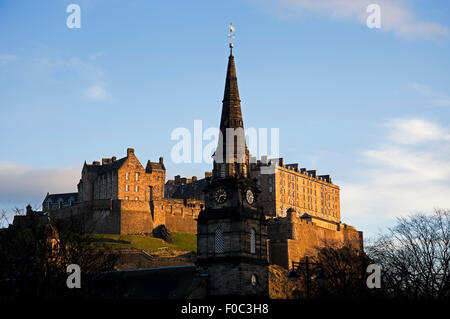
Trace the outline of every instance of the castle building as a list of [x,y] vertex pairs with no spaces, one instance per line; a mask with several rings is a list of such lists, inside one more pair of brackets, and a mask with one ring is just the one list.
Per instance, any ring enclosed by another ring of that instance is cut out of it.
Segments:
[[102,163],[95,161],[91,164],[84,163],[81,175],[81,179],[78,185],[78,198],[80,202],[105,199],[147,201],[164,199],[165,167],[161,156],[158,162],[154,162],[148,161],[145,169],[135,155],[133,148],[128,148],[126,157],[118,160],[114,157],[110,158],[103,158]]
[[291,208],[297,213],[301,215],[306,214],[332,222],[340,223],[340,191],[339,186],[333,184],[330,175],[325,175],[317,176],[316,170],[306,170],[306,168],[298,168],[298,164],[291,164],[283,165],[283,158],[268,160],[266,156],[259,161],[251,166],[251,176],[257,179],[262,191],[260,198],[260,205],[267,216],[274,217],[286,216],[286,211]]
[[[230,48],[220,124],[220,136],[214,155],[213,171],[205,173],[205,178],[183,178],[178,175],[165,183],[166,170],[162,156],[158,162],[147,161],[145,168],[140,162],[131,147],[124,158],[103,158],[101,162],[84,163],[77,193],[47,195],[43,204],[43,212],[34,212],[28,206],[27,216],[40,216],[69,220],[82,219],[85,232],[107,234],[149,234],[160,225],[164,225],[172,232],[192,233],[197,234],[197,265],[208,278],[210,295],[245,295],[266,296],[268,284],[268,264],[276,264],[287,268],[304,257],[314,255],[318,248],[328,245],[350,245],[359,251],[363,251],[363,233],[341,221],[339,186],[333,184],[330,175],[317,175],[317,171],[300,168],[298,164],[284,164],[283,158],[271,159],[263,156],[260,160],[251,158],[245,140],[244,129],[234,56]],[[19,216],[14,219],[14,224],[26,224],[26,216]]]

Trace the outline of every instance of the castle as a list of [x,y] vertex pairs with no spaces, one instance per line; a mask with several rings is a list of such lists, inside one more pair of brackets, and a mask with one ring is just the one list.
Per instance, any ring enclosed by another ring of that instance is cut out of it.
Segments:
[[[197,264],[209,274],[217,294],[265,294],[256,287],[266,285],[266,263],[281,265],[286,268],[326,243],[349,244],[362,251],[363,247],[362,233],[351,226],[342,223],[340,213],[340,190],[329,175],[317,175],[316,171],[302,168],[297,164],[284,164],[283,158],[271,159],[263,156],[260,160],[250,157],[244,138],[234,140],[235,147],[229,149],[225,129],[244,129],[234,57],[231,50],[228,64],[220,127],[222,135],[214,157],[213,172],[206,172],[203,179],[177,177],[166,182],[166,170],[162,156],[158,162],[147,161],[145,168],[135,155],[134,149],[128,148],[125,158],[103,158],[101,162],[84,163],[77,193],[61,194],[47,194],[42,205],[42,212],[33,212],[29,206],[26,214],[47,215],[55,219],[82,219],[84,230],[91,233],[116,234],[149,234],[160,225],[164,225],[172,232],[195,233],[198,237]],[[252,283],[246,291],[236,292],[242,285],[243,281]],[[16,217],[14,224],[23,223],[23,217]],[[222,280],[230,280],[231,284],[225,284]]]

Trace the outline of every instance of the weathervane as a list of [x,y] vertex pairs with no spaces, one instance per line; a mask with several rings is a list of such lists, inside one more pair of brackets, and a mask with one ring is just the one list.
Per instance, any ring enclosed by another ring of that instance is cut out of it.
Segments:
[[235,35],[233,33],[235,29],[232,25],[232,24],[231,22],[229,26],[230,34],[228,36],[230,40],[230,45],[229,43],[230,49],[231,53],[232,51],[233,46],[234,48],[233,42],[233,38],[235,38]]

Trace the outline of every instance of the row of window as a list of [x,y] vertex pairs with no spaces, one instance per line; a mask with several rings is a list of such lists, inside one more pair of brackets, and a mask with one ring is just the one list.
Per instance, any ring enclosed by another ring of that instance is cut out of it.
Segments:
[[[139,192],[139,187],[137,184],[135,187],[135,192]],[[127,191],[128,193],[129,189],[129,185],[125,185],[125,191]]]
[[[125,200],[129,200],[129,196],[125,196]],[[139,197],[135,197],[135,200],[138,201],[139,201]]]
[[[139,181],[140,174],[141,173],[137,172],[135,174],[135,181]],[[130,174],[128,171],[126,174],[126,180],[129,180],[130,178]]]

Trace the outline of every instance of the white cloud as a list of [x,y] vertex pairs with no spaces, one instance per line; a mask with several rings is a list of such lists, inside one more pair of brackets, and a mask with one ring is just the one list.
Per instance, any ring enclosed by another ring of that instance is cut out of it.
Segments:
[[110,93],[105,89],[103,85],[99,84],[94,84],[85,91],[84,94],[87,98],[98,101],[102,101],[107,99],[110,98]]
[[[397,35],[406,38],[425,38],[439,36],[448,36],[450,33],[448,27],[432,22],[427,22],[420,20],[412,10],[407,6],[406,1],[397,0],[301,0],[273,0],[279,9],[287,9],[290,16],[301,13],[305,10],[323,14],[332,18],[351,20],[365,25],[368,14],[366,11],[368,5],[374,3],[380,5],[381,9],[381,30],[394,32]],[[297,10],[295,13],[291,10]]]
[[17,56],[13,55],[3,55],[1,56],[0,57],[0,66],[4,66],[8,64],[17,60],[18,59]]
[[385,125],[389,131],[378,146],[364,151],[361,154],[366,167],[359,169],[356,173],[356,181],[341,181],[341,199],[343,218],[351,216],[353,221],[360,225],[376,224],[383,220],[387,220],[400,216],[404,216],[419,211],[432,211],[434,207],[450,208],[450,129],[427,120],[416,118],[414,119],[397,119],[388,121]]
[[418,144],[426,142],[433,142],[450,141],[450,133],[444,128],[434,123],[418,118],[413,118],[411,119],[396,119],[388,121],[386,125],[385,125],[390,131],[388,138],[393,142],[400,144]]
[[435,106],[439,106],[450,107],[450,97],[444,95],[440,93],[425,85],[418,83],[412,83],[410,87],[410,88],[418,93],[424,97],[428,98],[430,103]]
[[53,193],[68,192],[76,192],[76,186],[80,176],[81,168],[77,166],[61,168],[34,168],[7,162],[0,162],[0,203],[31,203],[33,207],[42,202],[47,192]]

